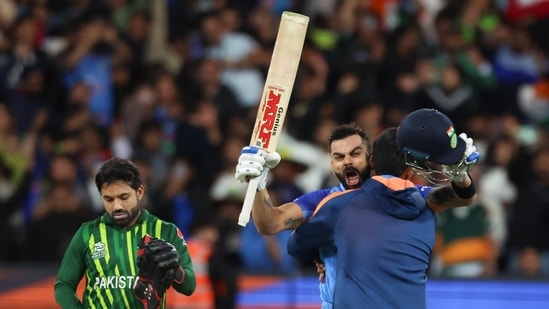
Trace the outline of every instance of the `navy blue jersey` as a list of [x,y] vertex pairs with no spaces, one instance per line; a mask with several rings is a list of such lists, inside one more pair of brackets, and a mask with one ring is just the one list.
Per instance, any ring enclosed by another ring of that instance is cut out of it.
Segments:
[[322,189],[310,192],[301,196],[297,198],[292,202],[296,203],[302,209],[303,215],[304,220],[307,220],[315,211],[320,202],[327,196],[332,193],[336,192],[340,192],[345,190],[344,186],[341,183],[339,186],[335,186],[331,188],[327,189]]
[[302,225],[293,233],[288,242],[288,252],[295,257],[314,257],[320,248],[333,248],[338,251],[335,260],[335,273],[334,308],[426,308],[425,294],[426,274],[435,237],[435,214],[428,208],[425,198],[431,187],[416,187],[413,183],[392,176],[376,176],[365,181],[361,188],[332,194],[323,201],[309,221]]

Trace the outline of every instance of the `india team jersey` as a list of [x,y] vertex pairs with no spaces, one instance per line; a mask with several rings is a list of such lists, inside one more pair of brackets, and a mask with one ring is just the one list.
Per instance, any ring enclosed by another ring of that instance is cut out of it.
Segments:
[[[323,299],[323,308],[393,308],[425,308],[425,295],[426,273],[435,236],[435,219],[434,212],[430,210],[425,200],[431,188],[418,186],[408,181],[388,176],[376,176],[365,181],[361,188],[332,194],[320,203],[314,215],[294,232],[288,241],[288,253],[296,257],[307,258],[316,256],[321,248],[337,248],[336,258],[326,265],[327,280],[332,280],[334,289],[329,291],[331,299]],[[328,273],[329,267],[335,270],[335,278],[332,271]]]
[[[325,266],[325,281],[319,283],[320,297],[322,302],[321,307],[323,309],[329,309],[333,308],[333,304],[336,276],[336,258],[337,250],[334,245],[326,245],[318,248],[318,255],[324,264]],[[329,188],[317,190],[303,195],[295,199],[294,202],[299,205],[303,213],[304,221],[306,221],[311,218],[316,211],[318,206],[325,198],[333,193],[342,192],[346,190],[342,184]],[[427,186],[416,185],[416,187],[423,198],[426,200],[433,187]]]
[[60,305],[64,308],[79,308],[79,300],[74,293],[81,279],[85,275],[86,285],[81,299],[84,308],[140,308],[143,306],[133,293],[133,288],[138,278],[138,268],[136,263],[138,243],[141,238],[146,234],[163,239],[174,245],[181,256],[181,263],[185,273],[185,279],[182,285],[176,289],[192,293],[195,286],[194,274],[191,261],[183,235],[174,224],[163,221],[152,215],[147,210],[143,210],[135,225],[127,229],[120,228],[112,224],[110,217],[106,214],[97,219],[83,224],[75,234],[62,261],[55,286],[55,296]]

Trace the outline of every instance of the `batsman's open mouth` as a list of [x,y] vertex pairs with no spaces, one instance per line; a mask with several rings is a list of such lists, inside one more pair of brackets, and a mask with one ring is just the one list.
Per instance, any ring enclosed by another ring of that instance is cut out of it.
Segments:
[[345,180],[346,184],[348,188],[355,188],[359,186],[360,186],[360,175],[359,171],[354,168],[347,168],[344,170]]

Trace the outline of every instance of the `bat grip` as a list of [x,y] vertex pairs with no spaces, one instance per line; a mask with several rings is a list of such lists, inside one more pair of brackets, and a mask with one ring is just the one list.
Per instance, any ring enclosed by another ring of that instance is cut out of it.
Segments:
[[245,197],[241,211],[239,216],[238,223],[240,226],[245,227],[249,221],[252,208],[255,196],[259,182],[259,177],[255,177],[249,181]]

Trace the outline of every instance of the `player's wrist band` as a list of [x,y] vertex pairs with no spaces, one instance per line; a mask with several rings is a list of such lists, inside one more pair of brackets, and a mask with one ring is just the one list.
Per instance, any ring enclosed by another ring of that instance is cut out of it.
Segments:
[[471,180],[471,184],[467,187],[460,187],[456,185],[452,180],[451,184],[453,189],[457,196],[461,199],[469,199],[473,197],[476,193],[476,187],[472,179]]

